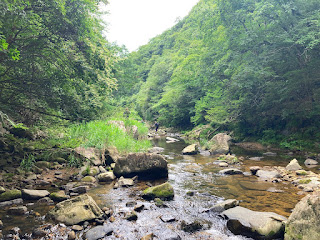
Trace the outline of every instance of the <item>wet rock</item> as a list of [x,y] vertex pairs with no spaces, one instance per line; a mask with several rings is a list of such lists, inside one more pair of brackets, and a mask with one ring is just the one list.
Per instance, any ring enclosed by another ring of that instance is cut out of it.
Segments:
[[216,135],[208,142],[210,150],[209,148],[209,150],[212,155],[219,154],[226,154],[230,151],[229,142],[232,138],[228,135],[223,133],[220,133]]
[[178,141],[180,140],[170,137],[166,137],[166,143],[173,143]]
[[77,187],[76,187],[69,189],[69,192],[73,193],[82,194],[86,193],[89,187],[87,186],[79,186]]
[[167,162],[164,157],[158,154],[138,153],[132,153],[124,157],[117,160],[114,170],[114,174],[118,177],[122,176],[127,177],[139,176],[139,178],[149,179],[153,179],[167,177],[168,171]]
[[318,161],[311,159],[306,159],[304,163],[306,165],[317,165],[318,163]]
[[276,178],[281,178],[281,176],[278,171],[272,170],[274,171],[262,170],[258,170],[256,174],[256,176],[257,176],[263,180],[270,181]]
[[226,154],[228,155],[222,154],[224,155],[220,155],[218,159],[218,161],[225,162],[229,164],[235,164],[240,162],[236,156],[234,155]]
[[220,174],[229,175],[243,174],[243,172],[241,170],[233,168],[229,168],[229,169],[220,170],[219,172]]
[[104,226],[98,226],[91,229],[87,232],[85,236],[87,240],[97,240],[103,238],[108,235],[111,235],[113,231],[114,230],[106,225],[102,225]]
[[206,212],[223,212],[225,210],[235,207],[239,205],[239,201],[235,199],[230,199],[226,200],[213,206],[213,207],[205,211]]
[[182,221],[180,226],[183,231],[188,232],[190,233],[195,232],[202,229],[203,226],[202,223],[196,220],[194,221],[188,221],[184,220]]
[[154,154],[160,153],[164,151],[164,148],[160,147],[154,147],[148,150],[149,153],[156,153]]
[[305,176],[309,174],[304,170],[297,170],[296,173],[297,176]]
[[127,219],[125,220],[132,221],[136,221],[138,218],[137,213],[133,211],[129,213],[128,213],[125,218]]
[[93,183],[97,181],[96,180],[93,176],[85,176],[85,177],[81,179],[81,182]]
[[185,155],[196,155],[199,151],[198,152],[198,148],[197,144],[193,144],[191,145],[190,145],[186,147],[182,150],[182,154]]
[[153,240],[155,236],[152,232],[151,234],[149,234],[141,238],[140,240]]
[[76,238],[76,233],[74,231],[70,231],[68,234],[68,240],[75,240]]
[[320,192],[315,193],[310,195],[305,196],[295,207],[286,224],[285,240],[305,239],[312,240],[316,240],[320,239]]
[[273,187],[271,187],[266,190],[269,192],[278,193],[282,193],[285,191],[277,189]]
[[37,228],[33,230],[32,233],[32,237],[35,238],[41,238],[46,236],[47,234],[47,233],[44,229],[40,228]]
[[61,191],[51,193],[49,197],[54,201],[56,202],[60,202],[68,199],[70,197],[66,195],[65,191],[61,190]]
[[271,152],[266,152],[262,154],[266,156],[271,156],[272,157],[273,156],[277,156],[277,153]]
[[49,196],[51,194],[46,190],[34,190],[26,189],[22,189],[22,198],[24,199],[31,200],[35,200],[45,197]]
[[152,199],[159,198],[163,200],[172,200],[174,197],[174,191],[172,186],[167,182],[158,186],[150,187],[144,190],[143,193],[142,197],[145,199],[151,200]]
[[3,227],[3,223],[1,219],[0,221],[0,229],[4,228]]
[[237,235],[243,235],[257,239],[274,239],[283,237],[284,231],[284,224],[287,219],[284,217],[275,213],[269,212],[258,212],[254,211],[238,206],[237,207],[229,209],[225,211],[221,214],[227,221],[227,226],[230,231]]
[[2,207],[9,206],[14,204],[18,205],[23,203],[23,199],[22,198],[19,198],[9,201],[0,202],[0,207]]
[[13,200],[14,199],[21,198],[22,194],[20,190],[14,189],[12,190],[7,190],[4,192],[0,194],[0,202]]
[[130,187],[134,185],[134,181],[130,178],[126,178],[120,177],[117,183],[118,187]]
[[253,174],[251,175],[256,175],[257,171],[261,169],[259,166],[252,166],[251,168],[250,166],[250,172]]
[[294,159],[292,160],[291,161],[286,167],[286,170],[290,171],[294,171],[301,170],[302,168],[299,164],[297,160],[296,159]]
[[15,215],[22,215],[26,214],[28,210],[27,211],[27,207],[23,206],[18,206],[16,207],[12,207],[8,209],[8,214]]
[[77,224],[81,222],[91,220],[102,217],[103,212],[98,206],[94,200],[89,195],[85,194],[59,203],[55,206],[55,208],[50,211],[48,215],[52,217],[57,221],[62,222],[68,225],[72,225]]
[[39,205],[53,205],[54,204],[53,200],[48,197],[45,197],[40,199],[37,201],[38,206]]
[[102,173],[97,176],[99,177],[97,177],[99,182],[111,182],[116,179],[116,177],[113,172],[105,172],[107,173]]
[[167,205],[159,198],[155,198],[154,201],[155,205],[160,208],[167,208]]
[[160,219],[164,222],[172,222],[176,221],[176,218],[174,216],[168,215],[163,215],[159,217],[161,218]]
[[261,161],[264,157],[250,157],[249,160],[257,161]]

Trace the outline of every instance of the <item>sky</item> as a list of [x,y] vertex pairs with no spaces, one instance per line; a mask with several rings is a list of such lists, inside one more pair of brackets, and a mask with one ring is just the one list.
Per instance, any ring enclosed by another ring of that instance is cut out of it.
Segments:
[[115,42],[119,45],[125,45],[130,52],[136,50],[141,46],[148,43],[150,39],[160,34],[174,25],[177,19],[185,17],[199,0],[109,0],[109,4],[106,6],[106,10],[110,13],[102,17],[108,24],[106,35],[107,39],[111,42]]

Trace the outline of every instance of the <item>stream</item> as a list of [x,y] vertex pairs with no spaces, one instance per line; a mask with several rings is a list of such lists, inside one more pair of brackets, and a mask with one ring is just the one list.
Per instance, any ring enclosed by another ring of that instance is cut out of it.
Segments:
[[[274,183],[261,181],[255,176],[251,176],[249,168],[253,166],[285,166],[295,157],[280,153],[273,157],[265,157],[260,161],[249,160],[250,157],[262,156],[262,152],[245,151],[239,148],[232,148],[232,153],[244,158],[239,168],[246,174],[240,175],[222,175],[218,173],[222,168],[216,163],[217,157],[200,155],[181,155],[182,149],[187,146],[183,139],[172,143],[166,143],[165,137],[152,139],[154,146],[164,148],[163,154],[169,162],[169,178],[153,181],[138,181],[133,187],[113,189],[113,184],[99,185],[88,192],[101,208],[108,207],[114,211],[112,222],[108,219],[107,223],[113,230],[113,234],[104,238],[129,240],[140,239],[144,236],[152,233],[159,239],[186,239],[194,240],[207,239],[223,240],[250,239],[243,236],[236,236],[226,228],[226,221],[219,217],[217,213],[204,211],[222,201],[228,199],[236,199],[240,201],[240,206],[256,211],[270,211],[288,217],[295,206],[304,195],[297,194],[300,190],[288,182]],[[45,218],[45,213],[54,206],[38,206],[24,202],[28,207],[29,214],[25,216],[8,216],[4,208],[0,209],[0,218],[4,223],[3,234],[17,225],[23,233],[30,232],[36,227],[48,222]],[[143,190],[150,186],[164,183],[166,180],[173,186],[175,193],[174,201],[164,201],[165,207],[157,207],[153,201],[145,201],[140,197]],[[194,232],[186,232],[181,229],[181,222],[189,223],[196,222],[201,223],[202,229]],[[136,221],[125,220],[125,216],[133,210],[133,205],[144,205],[144,210],[137,213],[138,217]],[[56,237],[51,239],[65,239]]]

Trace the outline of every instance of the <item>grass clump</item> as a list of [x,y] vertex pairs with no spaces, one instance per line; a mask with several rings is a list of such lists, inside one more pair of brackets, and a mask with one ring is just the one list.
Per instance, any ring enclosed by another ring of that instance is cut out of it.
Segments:
[[27,154],[22,160],[20,164],[20,168],[26,171],[29,171],[34,167],[35,161],[36,163],[34,155],[30,154]]

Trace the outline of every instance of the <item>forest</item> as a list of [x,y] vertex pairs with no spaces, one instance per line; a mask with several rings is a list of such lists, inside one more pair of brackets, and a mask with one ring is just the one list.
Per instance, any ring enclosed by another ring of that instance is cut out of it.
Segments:
[[107,1],[89,0],[70,1],[6,0],[0,3],[0,77],[1,88],[0,93],[1,111],[16,120],[29,126],[55,122],[61,119],[78,122],[101,119],[112,114],[117,107],[129,108],[136,112],[146,121],[159,121],[162,126],[172,127],[182,130],[190,130],[196,126],[207,125],[218,132],[232,132],[236,140],[251,139],[293,148],[320,147],[315,140],[319,137],[320,87],[319,71],[320,55],[320,2],[316,0],[201,0],[184,19],[179,20],[176,25],[155,38],[135,52],[130,53],[124,48],[108,42],[104,35],[105,23],[101,19],[100,4],[107,4]]

